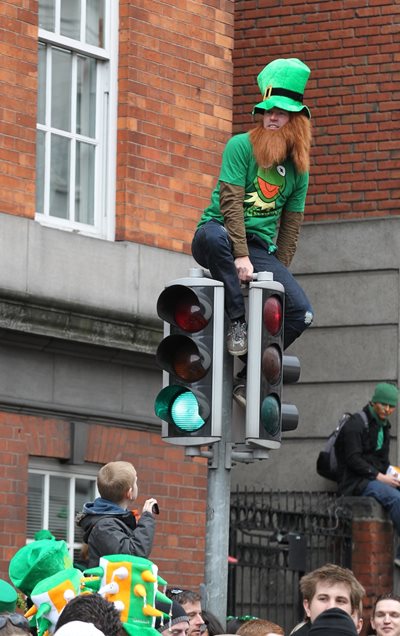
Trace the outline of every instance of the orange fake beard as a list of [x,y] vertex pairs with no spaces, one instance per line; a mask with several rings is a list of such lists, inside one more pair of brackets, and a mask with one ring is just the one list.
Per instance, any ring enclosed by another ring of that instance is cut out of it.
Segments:
[[300,174],[309,171],[309,163],[311,143],[312,136],[311,131],[311,123],[309,119],[303,115],[296,113],[291,113],[289,121],[283,126],[276,130],[265,129],[262,122],[249,132],[255,158],[258,165],[265,168],[281,163],[289,157],[293,160],[296,169]]

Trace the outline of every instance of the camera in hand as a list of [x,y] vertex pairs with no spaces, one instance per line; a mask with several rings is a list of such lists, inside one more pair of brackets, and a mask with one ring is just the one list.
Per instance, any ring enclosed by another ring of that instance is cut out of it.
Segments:
[[157,503],[154,503],[152,509],[152,513],[158,515],[159,513],[159,507]]

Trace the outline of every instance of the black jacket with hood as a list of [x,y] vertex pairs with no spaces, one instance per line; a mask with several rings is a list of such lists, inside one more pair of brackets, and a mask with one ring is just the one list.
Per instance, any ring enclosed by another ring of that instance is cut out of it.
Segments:
[[133,512],[125,509],[110,501],[99,497],[94,502],[85,504],[82,512],[77,517],[76,522],[84,531],[83,541],[88,544],[89,554],[88,568],[98,566],[100,556],[116,554],[126,554],[148,558],[152,548],[155,528],[155,521],[151,512],[144,512],[137,523]]
[[363,409],[368,419],[368,428],[360,415],[356,413],[352,415],[343,427],[336,440],[335,447],[340,477],[338,490],[341,495],[349,496],[362,494],[369,481],[376,479],[378,473],[386,473],[389,463],[390,425],[387,419],[383,428],[383,443],[381,448],[377,450],[377,442],[380,425],[372,414],[368,404]]

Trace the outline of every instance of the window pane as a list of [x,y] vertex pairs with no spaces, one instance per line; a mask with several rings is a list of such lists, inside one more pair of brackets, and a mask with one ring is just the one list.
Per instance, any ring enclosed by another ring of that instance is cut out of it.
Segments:
[[81,7],[81,0],[61,0],[61,16],[60,33],[65,36],[78,40],[80,40]]
[[43,515],[44,503],[43,499],[44,493],[44,476],[36,474],[29,474],[28,493],[28,503],[27,526],[27,539],[33,539],[35,533],[43,528]]
[[51,31],[55,31],[55,0],[40,0],[39,5],[39,27],[46,30]]
[[50,489],[49,512],[49,529],[58,540],[67,540],[68,515],[69,507],[69,479],[52,475],[50,478]]
[[52,88],[51,111],[51,123],[52,127],[62,130],[70,131],[71,127],[71,93],[72,53],[57,49],[53,49],[52,62]]
[[86,32],[86,42],[95,46],[104,47],[104,0],[87,0]]
[[38,65],[38,123],[45,124],[45,108],[46,100],[45,102],[46,92],[46,46],[42,44],[39,44]]
[[77,81],[78,81],[77,92],[77,133],[95,138],[96,104],[96,61],[92,58],[78,56],[77,60],[78,64]]
[[[95,498],[95,481],[86,479],[82,479],[76,478],[75,497],[75,515],[81,512],[85,503],[93,501]],[[83,542],[83,529],[79,526],[75,526],[75,543]]]
[[36,142],[36,213],[44,213],[44,176],[45,154],[45,134],[41,131],[37,131]]
[[93,225],[94,221],[94,169],[95,147],[89,144],[77,142],[76,159],[76,197],[75,220],[84,223]]
[[69,215],[69,206],[70,156],[70,140],[56,135],[52,135],[51,145],[50,174],[50,215],[55,217],[67,219]]

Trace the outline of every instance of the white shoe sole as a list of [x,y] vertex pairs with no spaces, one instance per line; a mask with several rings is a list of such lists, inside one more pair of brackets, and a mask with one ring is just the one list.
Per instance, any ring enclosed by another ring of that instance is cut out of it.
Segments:
[[228,353],[233,356],[237,356],[244,355],[247,353],[247,348],[240,350],[235,350],[233,351],[228,349]]

